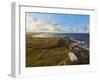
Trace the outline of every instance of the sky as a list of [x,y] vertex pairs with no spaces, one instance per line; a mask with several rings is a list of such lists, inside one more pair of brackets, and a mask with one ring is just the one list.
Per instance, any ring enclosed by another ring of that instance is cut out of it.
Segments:
[[26,15],[26,23],[27,27],[26,25],[27,32],[31,32],[38,31],[36,32],[41,31],[39,32],[43,31],[46,32],[44,31],[53,32],[58,32],[56,31],[61,32],[63,32],[74,33],[72,32],[77,33],[89,33],[89,15],[85,15],[73,14],[66,14],[50,13],[41,13],[27,12]]

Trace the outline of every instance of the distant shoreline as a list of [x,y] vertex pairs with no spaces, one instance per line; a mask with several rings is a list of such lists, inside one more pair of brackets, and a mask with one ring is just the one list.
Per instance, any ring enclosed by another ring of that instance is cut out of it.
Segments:
[[33,33],[33,34],[46,33],[58,33],[56,34],[60,33],[58,34],[62,33],[61,34],[65,33],[76,34],[81,34],[79,33],[84,34],[89,34],[91,33],[87,33],[83,32],[85,33],[80,32],[26,32],[26,34],[32,34]]

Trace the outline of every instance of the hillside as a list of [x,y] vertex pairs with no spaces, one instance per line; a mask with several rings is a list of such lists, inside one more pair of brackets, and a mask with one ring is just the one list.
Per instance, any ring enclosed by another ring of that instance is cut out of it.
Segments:
[[51,66],[66,65],[73,65],[73,64],[70,60],[69,55],[68,53],[72,51],[79,53],[77,55],[79,60],[78,63],[74,63],[77,64],[89,64],[89,51],[84,48],[80,47],[79,48],[80,51],[77,52],[78,48],[77,50],[78,47],[73,48],[73,45],[77,44],[77,46],[83,46],[76,43],[78,42],[73,41],[68,37],[65,38],[67,39],[56,37],[32,37],[32,35],[41,34],[39,33],[28,33],[26,36],[26,67],[44,66]]
[[[26,65],[27,67],[40,66],[53,66],[57,65],[62,61],[68,58],[69,56],[68,57],[69,49],[69,43],[64,40],[65,39],[60,38],[56,38],[52,37],[48,38],[35,38],[31,37],[32,35],[33,34],[29,34],[27,35],[26,36]],[[69,59],[66,64],[71,64]]]

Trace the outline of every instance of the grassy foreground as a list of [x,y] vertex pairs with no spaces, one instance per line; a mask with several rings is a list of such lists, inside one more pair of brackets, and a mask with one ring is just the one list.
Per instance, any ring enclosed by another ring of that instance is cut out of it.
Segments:
[[[26,67],[30,67],[41,66],[51,66],[62,65],[67,64],[65,65],[70,64],[71,64],[71,62],[68,55],[69,51],[69,42],[66,41],[62,38],[56,38],[52,37],[48,38],[33,38],[32,35],[34,34],[27,34],[26,37]],[[67,60],[64,64],[62,61],[66,60],[67,58]]]

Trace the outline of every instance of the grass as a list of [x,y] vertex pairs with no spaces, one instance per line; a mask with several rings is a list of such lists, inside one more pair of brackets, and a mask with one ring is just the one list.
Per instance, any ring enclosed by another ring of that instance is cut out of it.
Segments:
[[[34,37],[31,36],[37,34],[35,33],[29,33],[27,34],[26,35],[26,67],[31,67],[46,66],[52,66],[65,65],[63,64],[67,65],[71,65],[73,64],[70,60],[68,53],[70,52],[70,48],[69,46],[71,41],[70,40],[66,40],[62,38],[52,37],[44,38]],[[81,53],[81,56],[79,58],[81,62],[81,63],[78,64],[89,64],[89,51],[82,49],[80,53]],[[40,34],[39,32],[38,34]]]
[[[61,62],[63,60],[64,60],[69,57],[68,54],[69,50],[68,46],[69,46],[67,42],[65,42],[65,40],[61,38],[53,38],[55,37],[47,38],[36,38],[30,37],[34,34],[29,34],[27,35],[26,36],[26,67],[42,66],[55,66]],[[66,64],[70,64],[72,63],[68,63]],[[69,60],[68,62],[70,62]]]

